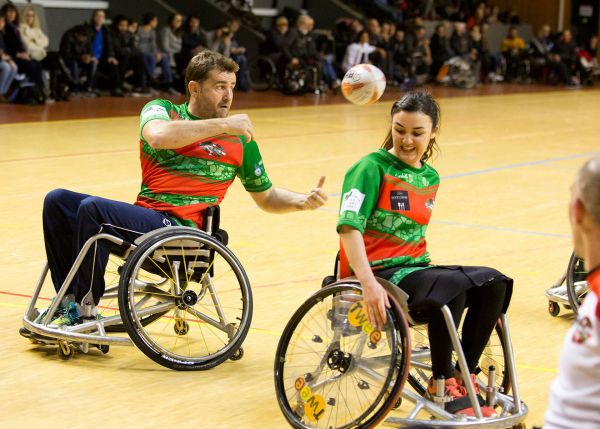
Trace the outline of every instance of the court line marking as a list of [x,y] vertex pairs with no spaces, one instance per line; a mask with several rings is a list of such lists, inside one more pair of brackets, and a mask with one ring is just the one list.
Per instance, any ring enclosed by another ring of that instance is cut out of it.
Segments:
[[[458,92],[454,95],[440,96],[438,98],[443,104],[455,101],[459,106],[470,99],[482,99],[487,102],[489,98],[517,98],[529,97],[533,95],[548,97],[560,95],[594,96],[599,90],[594,88],[575,92],[564,90],[551,89],[542,91],[531,91],[502,93],[476,94],[463,94]],[[76,123],[84,121],[105,121],[119,119],[124,119],[139,118],[139,114],[135,115],[114,116],[97,118],[97,117],[86,118],[64,119],[37,121],[28,121],[4,123],[0,123],[0,127],[8,127],[23,124],[42,124],[65,123]],[[235,108],[230,110],[230,114],[243,113],[248,113],[254,110],[270,110],[277,111],[282,108],[291,109],[307,109],[317,107],[329,107],[334,106],[352,108],[354,107],[347,102],[343,101],[339,103],[335,103],[319,105],[285,106],[270,106],[246,108]],[[376,102],[375,106],[384,106],[387,112],[388,106],[395,100],[384,100]],[[141,104],[140,111],[143,106]]]
[[519,168],[543,165],[558,162],[590,157],[598,154],[600,151],[592,151],[560,157],[550,158],[534,161],[529,161],[520,163],[510,164],[504,166],[494,167],[468,172],[458,173],[442,176],[441,179],[445,180],[449,180],[457,178],[478,175],[490,173],[499,171],[515,169]]
[[[523,369],[530,370],[538,372],[553,373],[557,373],[558,369],[549,368],[523,364],[516,364],[517,369]],[[250,331],[257,333],[268,335],[273,337],[280,338],[283,332],[284,331],[276,331],[274,330],[256,327],[250,327]],[[21,304],[15,304],[0,302],[0,307],[17,308],[21,309],[28,307]],[[0,295],[1,294],[16,296],[21,297],[30,298],[32,297],[24,294],[19,294],[2,291],[0,291]],[[261,285],[264,287],[278,285],[279,283],[268,285]],[[38,297],[41,299],[51,301],[51,298]],[[296,280],[295,283],[298,283],[307,280]],[[286,283],[293,283],[291,282],[283,282]]]

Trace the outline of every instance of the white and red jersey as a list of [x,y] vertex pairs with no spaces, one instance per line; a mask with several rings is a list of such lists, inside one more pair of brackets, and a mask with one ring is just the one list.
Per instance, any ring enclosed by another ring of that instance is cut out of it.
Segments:
[[600,268],[597,268],[587,276],[590,290],[579,309],[577,320],[571,328],[566,336],[561,354],[558,377],[552,382],[548,409],[545,415],[545,422],[544,429],[600,429]]

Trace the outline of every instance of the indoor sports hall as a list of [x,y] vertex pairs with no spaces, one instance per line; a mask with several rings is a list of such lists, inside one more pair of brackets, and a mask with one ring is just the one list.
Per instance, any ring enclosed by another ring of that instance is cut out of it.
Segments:
[[[107,354],[95,348],[62,360],[55,346],[32,343],[18,334],[46,259],[42,227],[42,206],[46,193],[60,187],[123,202],[134,202],[140,189],[139,115],[144,104],[159,97],[184,104],[186,93],[159,88],[151,94],[116,98],[102,89],[94,96],[71,94],[68,100],[32,105],[0,103],[0,348],[0,427],[70,427],[289,428],[279,406],[274,384],[275,351],[284,328],[301,303],[320,289],[323,278],[332,274],[340,244],[336,226],[345,171],[359,159],[380,147],[390,126],[390,107],[410,88],[390,79],[383,95],[375,104],[361,106],[349,103],[339,91],[326,88],[288,95],[275,88],[250,87],[248,91],[235,90],[230,114],[248,113],[268,176],[275,186],[308,194],[323,175],[327,204],[314,211],[274,215],[260,210],[237,178],[221,205],[220,226],[230,237],[227,245],[247,273],[252,293],[252,317],[240,360],[227,360],[206,371],[174,371],[152,361],[135,347],[111,346]],[[600,150],[600,85],[594,76],[591,85],[552,85],[534,76],[530,82],[481,82],[469,88],[428,81],[415,88],[432,92],[441,107],[441,127],[436,138],[440,149],[430,162],[442,178],[426,237],[433,264],[493,266],[515,280],[508,317],[521,398],[527,405],[526,427],[543,426],[551,382],[557,376],[561,346],[576,315],[561,303],[558,316],[550,315],[546,291],[562,279],[573,250],[567,207],[576,170]],[[93,9],[105,9],[107,18],[132,11],[117,2],[60,2],[64,10],[50,0],[40,2],[49,34],[59,31],[55,20],[89,16]],[[585,1],[562,0],[549,8],[547,19],[556,31],[559,17],[564,29],[577,24],[574,13]],[[156,12],[162,24],[174,9],[185,16],[192,2],[145,2],[140,3]],[[524,23],[535,14],[515,1],[487,1],[503,9],[516,9]],[[48,307],[55,293],[48,278],[38,298],[39,307]],[[317,28],[323,21],[312,1],[298,2],[300,11],[316,14]],[[345,7],[366,18],[368,12],[351,2]],[[274,1],[268,8],[280,13],[285,2]],[[203,1],[195,5],[201,11],[219,2]],[[256,15],[265,20],[263,6],[254,1]],[[243,20],[240,39],[247,36],[249,23]],[[207,18],[200,21],[209,29],[218,23]],[[598,34],[598,4],[592,10]],[[531,39],[540,21],[528,25]],[[16,2],[20,12],[28,4]],[[388,418],[401,411],[391,410]]]

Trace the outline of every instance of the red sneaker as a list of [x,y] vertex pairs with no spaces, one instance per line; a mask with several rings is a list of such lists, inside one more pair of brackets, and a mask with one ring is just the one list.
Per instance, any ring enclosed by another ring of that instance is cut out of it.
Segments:
[[[453,399],[445,404],[445,410],[454,414],[463,414],[469,416],[474,416],[474,411],[472,407],[465,387],[461,384],[459,384],[455,378],[450,378],[445,380],[445,388],[444,395],[452,398]],[[430,400],[437,393],[433,379],[429,379],[426,395]],[[485,406],[481,406],[482,417],[496,417],[497,415],[496,411],[491,407]],[[477,386],[475,389],[476,393],[480,392]]]

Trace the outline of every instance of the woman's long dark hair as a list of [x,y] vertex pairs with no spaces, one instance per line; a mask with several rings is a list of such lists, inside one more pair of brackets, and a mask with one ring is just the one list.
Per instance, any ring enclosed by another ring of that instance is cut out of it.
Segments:
[[[429,116],[432,122],[432,130],[438,132],[440,127],[441,115],[440,107],[437,102],[430,93],[423,91],[410,91],[394,103],[391,110],[391,118],[400,111],[413,112],[419,112]],[[426,161],[432,157],[434,151],[439,153],[439,148],[434,137],[430,141],[426,150],[421,158],[422,163]],[[391,127],[382,145],[383,149],[388,150],[393,147],[392,131]]]

